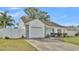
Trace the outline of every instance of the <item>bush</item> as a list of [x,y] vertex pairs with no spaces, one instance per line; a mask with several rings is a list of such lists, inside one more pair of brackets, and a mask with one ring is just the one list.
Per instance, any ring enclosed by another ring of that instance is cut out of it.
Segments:
[[49,38],[50,36],[48,33],[45,37],[45,38]]
[[75,36],[79,36],[79,33],[78,33],[76,34],[75,35]]
[[66,37],[67,35],[67,33],[63,33],[63,37]]
[[56,33],[51,33],[51,37],[55,37]]
[[62,33],[57,33],[57,37],[61,37]]
[[9,37],[5,37],[5,39],[11,39]]
[[22,38],[24,38],[23,34],[21,37]]

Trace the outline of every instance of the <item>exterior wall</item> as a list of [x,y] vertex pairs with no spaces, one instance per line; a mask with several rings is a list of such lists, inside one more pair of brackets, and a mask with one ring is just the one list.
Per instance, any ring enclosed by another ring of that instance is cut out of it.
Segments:
[[67,30],[67,36],[76,36],[74,35],[78,33],[78,31],[77,30]]
[[[41,22],[41,21],[37,19],[32,21],[31,21],[25,24],[28,25],[29,25],[29,38],[43,38],[47,35],[51,33],[52,33],[52,29],[54,29],[54,33],[58,33],[57,30],[60,29],[61,29],[61,33],[67,33],[68,36],[75,36],[76,33],[79,33],[79,29],[78,31],[74,31],[70,30],[72,31],[67,30],[67,28],[58,27],[52,26],[53,27],[49,26],[48,26]],[[25,32],[24,36],[26,36],[26,31],[27,29],[22,20],[20,20],[19,29],[23,29],[25,31],[24,34]],[[38,26],[39,30],[38,32],[37,29],[33,29],[33,28],[37,28]],[[46,26],[47,26],[47,27],[46,28]],[[41,29],[40,30],[40,28],[41,28]],[[20,30],[20,32],[21,32],[21,31]],[[17,33],[17,32],[16,31],[16,33]],[[17,35],[17,37],[18,37],[18,36]]]
[[24,22],[20,19],[18,28],[22,29],[26,29],[25,28]]
[[67,29],[65,28],[63,28],[63,33],[67,33]]
[[21,19],[18,27],[18,29],[0,29],[0,38],[6,38],[4,37],[15,38],[21,38],[22,36],[27,37],[26,34],[27,33],[26,30],[27,30],[26,25],[29,25],[29,31],[28,38],[43,38],[47,35],[51,33],[52,33],[52,29],[54,29],[54,33],[58,33],[57,30],[57,29],[61,29],[61,33],[67,33],[68,36],[75,36],[76,33],[79,33],[79,27],[78,29],[74,31],[70,30],[67,30],[67,28],[58,27],[52,26],[48,26],[44,24],[44,23],[37,19],[32,21],[31,21],[25,24],[24,24],[22,20]]
[[75,34],[79,33],[79,29],[75,28],[65,28],[65,32],[67,33],[67,36],[75,36]]
[[29,24],[29,38],[44,38],[45,36],[45,29],[44,25],[45,27],[44,22],[43,24],[40,20],[36,19],[37,20],[30,21]]
[[79,33],[79,27],[76,27],[76,34]]
[[76,32],[77,31],[69,31],[68,29],[67,34],[67,36],[75,36]]
[[46,27],[45,25],[45,36],[50,35],[52,32],[52,28]]
[[64,31],[64,29],[60,27],[53,27],[54,29],[54,33],[58,33],[58,31],[56,30],[60,29],[62,34]]
[[25,30],[21,29],[0,29],[0,38],[6,38],[4,37],[15,38],[21,38],[23,36],[27,36],[25,34]]
[[[54,26],[50,27],[46,27],[45,31],[46,29],[46,35],[50,34],[49,35],[52,33],[58,33],[58,31],[56,30],[60,29],[61,31],[61,33],[65,33],[65,29],[61,27],[56,27]],[[54,32],[53,30],[54,28]]]

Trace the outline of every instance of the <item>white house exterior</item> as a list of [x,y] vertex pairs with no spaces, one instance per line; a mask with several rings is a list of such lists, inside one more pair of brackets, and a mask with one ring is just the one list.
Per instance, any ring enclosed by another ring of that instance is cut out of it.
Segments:
[[21,17],[19,25],[19,29],[25,29],[26,35],[24,35],[25,37],[30,38],[43,38],[47,35],[50,35],[52,33],[56,33],[60,32],[61,33],[65,33],[65,28],[64,28],[61,26],[55,23],[51,22],[49,22],[37,19],[31,19],[27,17],[23,16],[24,17]]
[[67,33],[67,36],[75,36],[75,34],[79,33],[79,27],[74,27],[62,26],[57,24],[53,22],[45,21],[37,19],[32,19],[26,16],[22,16],[19,23],[18,29],[10,29],[12,28],[4,29],[0,29],[0,38],[6,38],[4,37],[15,38],[20,38],[24,37],[27,38],[45,38],[46,36],[51,34],[52,33]]
[[40,21],[36,19],[36,20],[31,21],[24,24],[24,26],[22,26],[22,25],[18,27],[21,29],[25,29],[26,33],[26,37],[29,38],[44,38],[44,33],[45,35],[44,31],[45,33],[45,26],[44,28],[45,24]]
[[65,27],[67,32],[67,36],[75,36],[75,34],[79,33],[79,27],[67,26]]

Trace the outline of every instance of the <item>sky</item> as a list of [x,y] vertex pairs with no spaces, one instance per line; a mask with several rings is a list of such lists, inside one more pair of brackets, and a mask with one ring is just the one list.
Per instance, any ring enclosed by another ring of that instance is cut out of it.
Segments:
[[[77,7],[38,7],[40,10],[48,12],[48,14],[50,17],[50,21],[52,21],[58,24],[66,26],[79,25],[79,8]],[[26,15],[24,12],[24,9],[27,7],[0,7],[0,12],[3,12],[7,10],[9,15],[11,15],[15,21],[15,27],[17,22],[18,23],[20,19],[21,16]]]

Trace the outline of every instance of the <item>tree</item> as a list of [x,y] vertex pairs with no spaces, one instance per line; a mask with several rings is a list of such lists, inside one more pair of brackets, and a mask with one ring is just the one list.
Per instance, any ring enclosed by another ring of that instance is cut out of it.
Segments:
[[39,19],[43,19],[47,21],[48,21],[50,17],[47,12],[43,11],[41,11],[37,14],[39,14],[38,17],[39,15]]
[[37,8],[29,7],[24,10],[24,11],[30,18],[35,19],[37,14],[38,10]]
[[6,12],[0,12],[1,16],[0,14],[0,26],[2,26],[2,28],[6,28],[6,26],[13,26],[14,24],[13,23],[14,19],[13,21],[12,16],[8,15],[8,11],[4,11]]
[[26,8],[24,11],[30,18],[34,19],[38,19],[49,20],[50,17],[49,16],[47,12],[39,10],[38,8],[30,7]]

